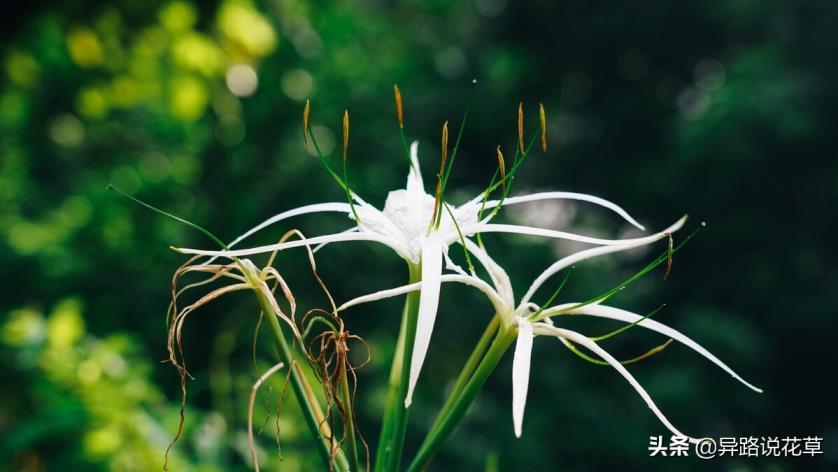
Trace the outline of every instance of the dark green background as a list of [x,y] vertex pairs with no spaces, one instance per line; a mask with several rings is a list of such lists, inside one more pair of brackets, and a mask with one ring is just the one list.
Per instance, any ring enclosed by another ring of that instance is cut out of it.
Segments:
[[[339,114],[348,107],[352,117],[350,172],[353,185],[368,201],[382,205],[387,191],[402,186],[406,169],[393,116],[391,84],[398,81],[404,94],[408,136],[418,139],[427,181],[438,164],[438,133],[442,121],[459,122],[471,78],[479,78],[473,110],[449,188],[457,204],[485,187],[495,167],[494,146],[515,143],[515,106],[523,99],[530,124],[540,100],[549,112],[551,150],[535,154],[522,169],[512,193],[555,188],[590,193],[618,202],[651,228],[661,228],[688,211],[691,229],[706,220],[708,227],[677,256],[667,282],[659,270],[614,299],[613,304],[641,313],[668,304],[656,317],[698,340],[766,393],[754,394],[687,349],[676,345],[631,369],[674,423],[687,433],[703,436],[821,436],[825,454],[816,458],[700,461],[647,457],[648,436],[667,433],[627,384],[611,369],[588,364],[549,339],[537,339],[524,437],[513,438],[510,411],[510,359],[506,358],[431,469],[436,470],[609,470],[622,469],[830,470],[838,463],[838,416],[835,404],[835,243],[838,173],[835,136],[838,101],[838,7],[831,1],[592,2],[582,1],[343,1],[314,6],[301,1],[175,3],[159,7],[128,0],[106,4],[80,1],[18,5],[4,11],[0,105],[0,335],[0,464],[13,470],[159,470],[166,445],[177,425],[177,376],[165,359],[165,324],[171,273],[185,260],[168,246],[212,247],[201,235],[106,192],[108,182],[231,238],[270,215],[301,204],[342,200],[342,193],[301,145],[300,118],[305,95],[313,98],[313,121],[339,140]],[[186,324],[186,349],[192,372],[186,433],[174,452],[174,470],[246,470],[245,399],[255,375],[249,349],[258,308],[250,296],[229,296],[199,313]],[[415,451],[460,364],[488,320],[488,304],[469,289],[444,287],[437,327],[411,416],[407,451]],[[364,434],[374,445],[401,301],[388,301],[346,314],[347,327],[370,342],[374,361],[359,373],[359,410]],[[407,273],[399,259],[379,247],[354,242],[319,253],[322,275],[338,300],[403,283]],[[270,421],[261,440],[266,469],[311,470],[320,467],[290,399],[281,406],[283,462],[279,463]],[[511,274],[518,293],[566,247],[522,238],[490,237],[487,242]],[[585,298],[605,290],[643,265],[643,258],[626,256],[582,265],[571,278],[563,301]],[[301,253],[288,253],[278,259],[304,309],[323,305]],[[582,204],[562,227],[614,237],[627,228],[604,211]],[[260,84],[252,97],[237,98],[225,87],[225,70],[233,63],[252,64]],[[605,345],[619,358],[631,357],[663,340],[635,329]],[[290,222],[312,236],[348,226],[342,216],[312,216]],[[569,325],[594,335],[613,325],[573,320]],[[253,242],[271,243],[291,225],[264,232]],[[270,344],[259,342],[260,370],[273,359]],[[502,216],[515,222],[516,207]]]

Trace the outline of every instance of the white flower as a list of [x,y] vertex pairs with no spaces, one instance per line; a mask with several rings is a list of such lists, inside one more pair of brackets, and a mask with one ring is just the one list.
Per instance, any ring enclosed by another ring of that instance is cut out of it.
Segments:
[[[409,263],[421,267],[421,281],[414,285],[421,290],[414,347],[412,354],[410,376],[405,405],[410,405],[414,388],[426,355],[437,312],[441,281],[454,280],[449,276],[442,276],[444,258],[448,267],[457,270],[460,282],[480,285],[479,279],[468,276],[447,257],[448,246],[456,242],[465,242],[467,249],[474,254],[476,245],[467,238],[476,234],[493,232],[531,235],[570,240],[603,246],[604,251],[621,250],[648,240],[644,238],[609,240],[531,226],[490,223],[495,212],[490,211],[483,219],[479,219],[481,208],[491,210],[497,207],[533,201],[555,199],[569,199],[589,202],[610,209],[638,228],[645,229],[617,205],[595,196],[569,192],[545,192],[507,198],[502,201],[484,201],[484,192],[459,207],[441,201],[436,209],[441,213],[438,227],[431,224],[435,207],[435,197],[425,191],[417,156],[418,142],[411,144],[411,166],[407,179],[406,188],[389,192],[383,210],[377,209],[352,193],[355,208],[358,218],[354,226],[342,232],[308,238],[306,242],[294,241],[239,250],[215,251],[192,249],[175,249],[181,252],[216,257],[236,257],[276,251],[311,244],[326,244],[348,241],[373,241],[386,245]],[[332,202],[304,206],[277,214],[243,234],[227,246],[232,247],[253,234],[271,225],[292,217],[310,213],[331,212],[345,213],[355,220],[349,203]],[[509,301],[508,280],[498,289],[498,295]],[[499,281],[493,280],[498,288]]]
[[[491,285],[472,274],[446,274],[441,277],[441,282],[459,282],[478,288],[486,295],[507,328],[517,329],[517,338],[514,352],[512,377],[513,389],[512,407],[514,432],[517,437],[521,436],[529,379],[533,338],[538,335],[557,337],[565,343],[572,342],[586,347],[613,367],[630,383],[664,425],[675,435],[685,436],[671,424],[655,404],[649,395],[624,366],[589,337],[574,331],[554,326],[551,317],[561,315],[585,315],[611,319],[636,325],[662,334],[685,345],[702,355],[752,390],[762,393],[761,389],[751,385],[715,356],[685,335],[661,323],[627,311],[601,304],[602,299],[589,304],[577,303],[568,303],[542,308],[530,301],[537,290],[549,277],[578,262],[605,254],[637,248],[665,238],[682,227],[686,217],[662,231],[644,238],[625,240],[623,244],[597,247],[580,251],[557,261],[537,277],[519,303],[515,304],[512,288],[506,272],[481,248],[469,240],[464,241],[471,253],[484,266],[492,281]],[[381,291],[351,300],[339,307],[339,311],[355,305],[407,293],[421,288],[420,284],[412,284],[393,289]]]

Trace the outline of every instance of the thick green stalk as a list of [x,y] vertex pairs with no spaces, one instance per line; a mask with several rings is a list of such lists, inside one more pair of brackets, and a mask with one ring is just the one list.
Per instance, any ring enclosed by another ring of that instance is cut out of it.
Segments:
[[[407,296],[407,307],[405,313],[405,336],[401,354],[401,370],[396,401],[394,405],[395,411],[392,431],[388,442],[391,447],[391,452],[388,456],[385,463],[385,470],[394,472],[399,469],[406,433],[409,410],[404,405],[408,387],[411,365],[411,357],[414,346],[418,316],[420,291],[412,291]],[[409,284],[421,281],[421,265],[409,264]]]
[[[331,461],[332,436],[324,416],[311,387],[303,375],[296,361],[283,333],[282,328],[271,304],[263,293],[255,291],[261,308],[264,312],[274,335],[280,358],[289,367],[292,388],[302,410],[306,422],[312,434],[316,438],[318,445],[318,451],[328,468]],[[349,465],[342,451],[338,448],[334,456],[334,466],[337,471],[346,472],[350,470]]]
[[516,329],[502,327],[495,338],[473,375],[442,419],[438,423],[438,427],[427,436],[415,458],[408,468],[408,472],[417,472],[426,468],[435,454],[462,418],[473,401],[476,395],[516,337]]
[[382,422],[382,427],[379,438],[374,469],[376,471],[383,471],[389,454],[390,438],[392,432],[395,414],[399,401],[398,393],[399,389],[399,381],[401,377],[402,363],[401,353],[403,349],[404,339],[406,335],[408,302],[406,300],[403,312],[399,335],[395,348],[393,361],[391,365],[391,370],[388,382],[388,390],[387,401]]
[[483,357],[498,329],[500,322],[499,316],[494,316],[485,330],[460,373],[456,380],[451,392],[447,396],[446,400],[429,431],[429,435],[434,433],[439,426],[463,391]]

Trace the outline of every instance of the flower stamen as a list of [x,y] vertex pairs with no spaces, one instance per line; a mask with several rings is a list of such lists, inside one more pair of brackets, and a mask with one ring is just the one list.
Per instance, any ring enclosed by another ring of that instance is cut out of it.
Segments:
[[396,114],[398,123],[400,128],[403,129],[404,127],[403,108],[402,97],[398,85],[394,83],[394,91]]
[[307,133],[309,127],[310,113],[310,100],[307,98],[303,113],[303,130],[304,146],[307,152],[310,148]]
[[672,235],[668,233],[666,235],[668,238],[668,248],[667,267],[663,277],[663,281],[666,281],[671,271],[673,260],[673,248],[674,244]]
[[547,149],[547,136],[546,113],[543,104],[539,102],[539,116],[541,131],[541,145],[542,151],[546,153]]
[[404,119],[402,95],[397,84],[394,84],[394,93],[395,107],[401,142],[406,156],[411,167],[415,170],[417,170],[413,162],[405,134],[404,129]]
[[435,192],[435,199],[433,213],[430,224],[429,230],[435,226],[438,220],[439,209],[443,186],[443,179],[445,175],[448,149],[448,121],[445,121],[442,128],[441,145],[441,161],[437,184]]
[[523,156],[525,152],[524,147],[524,124],[523,107],[523,103],[521,100],[519,103],[517,117],[518,141],[518,152]]
[[347,200],[354,218],[357,224],[362,224],[355,208],[348,182],[347,160],[348,154],[349,134],[350,124],[348,110],[345,110],[342,121],[342,129],[343,147],[342,151],[343,181]]
[[502,188],[503,193],[505,194],[507,193],[506,186],[506,175],[504,157],[499,144],[497,150],[497,156],[500,174],[501,178]]

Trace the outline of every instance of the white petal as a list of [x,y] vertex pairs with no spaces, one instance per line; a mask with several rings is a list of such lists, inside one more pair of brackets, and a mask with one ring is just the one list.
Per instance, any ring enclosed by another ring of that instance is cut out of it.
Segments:
[[443,249],[443,253],[445,264],[445,268],[452,271],[456,272],[456,273],[464,276],[468,275],[463,268],[454,262],[450,257],[449,252],[449,247],[444,245]]
[[[328,242],[324,243],[321,243],[316,246],[312,249],[312,252],[315,253],[319,252],[322,248],[329,244]],[[350,228],[341,232],[341,234],[348,233],[354,233],[359,232],[359,228],[357,226]]]
[[411,292],[421,289],[421,282],[418,282],[390,289],[382,290],[358,297],[347,301],[337,308],[337,311],[343,311],[351,307],[362,304],[402,295]]
[[580,251],[559,260],[550,266],[535,279],[522,299],[522,303],[529,302],[539,288],[552,276],[565,268],[581,261],[602,255],[633,249],[645,245],[650,244],[664,238],[681,227],[672,226],[666,230],[660,232],[646,237],[635,239],[633,243],[622,245],[615,245],[592,248]]
[[526,321],[519,323],[517,340],[513,358],[512,379],[512,385],[513,389],[512,402],[514,432],[516,437],[520,438],[522,433],[522,426],[529,381],[533,338],[533,328],[531,323]]
[[[502,224],[479,224],[474,227],[474,232],[485,233],[492,232],[522,234],[547,237],[570,240],[593,244],[604,245],[627,245],[634,244],[646,238],[636,238],[613,240],[597,238],[559,231],[545,229],[526,226]],[[686,215],[664,231],[671,233],[681,228],[686,220]]]
[[[621,207],[605,199],[591,195],[581,193],[569,192],[556,192],[543,192],[513,197],[509,197],[504,200],[503,205],[504,206],[520,203],[552,199],[566,199],[590,202],[612,210],[631,224],[644,231],[645,227],[641,225],[633,218]],[[486,203],[486,208],[494,208],[499,204],[499,200],[493,200]]]
[[425,193],[421,171],[418,159],[418,141],[413,141],[410,147],[410,153],[411,167],[409,171],[406,189],[410,192],[418,192]]
[[[678,331],[652,319],[646,318],[639,322],[637,325],[662,334],[679,342],[689,347],[718,366],[737,380],[749,388],[762,394],[763,390],[755,386],[746,381],[713,354],[688,337]],[[643,318],[642,316],[628,311],[613,307],[601,305],[588,305],[577,309],[568,311],[567,314],[579,314],[612,319],[629,323],[633,323]]]
[[[451,274],[441,275],[441,283],[455,282],[474,287],[478,289],[486,295],[496,311],[500,312],[508,307],[491,286],[479,278],[468,275]],[[421,282],[415,283],[394,288],[382,290],[358,297],[348,301],[338,307],[337,311],[343,311],[354,306],[397,296],[416,291],[421,289]]]
[[489,284],[478,278],[470,275],[465,276],[452,274],[446,274],[441,277],[442,282],[457,282],[477,288],[486,295],[496,312],[500,312],[509,309],[509,306],[495,290]]
[[268,226],[288,218],[305,214],[321,212],[337,212],[344,213],[352,211],[347,203],[333,202],[328,203],[322,203],[303,206],[279,213],[267,219],[258,225],[249,230],[229,243],[227,247],[231,248],[246,238]]
[[171,248],[176,251],[186,254],[192,254],[217,257],[238,257],[272,252],[276,250],[283,250],[301,246],[348,241],[372,241],[381,243],[390,247],[400,255],[407,254],[403,247],[396,241],[379,235],[368,233],[339,233],[277,244],[268,245],[247,249],[226,251],[210,250],[204,250],[185,248]]
[[587,348],[596,354],[619,372],[630,384],[644,400],[648,406],[661,422],[666,427],[675,435],[688,437],[691,443],[698,443],[697,439],[685,435],[675,428],[663,414],[653,401],[648,393],[626,369],[622,364],[592,340],[581,334],[573,331],[554,327],[544,323],[535,323],[535,333],[554,336],[572,341],[581,345]]
[[[356,206],[356,210],[361,221],[359,226],[361,230],[381,234],[390,237],[398,238],[403,236],[403,232],[384,212],[365,202],[361,202]],[[354,221],[354,216],[348,214]]]
[[435,238],[427,238],[422,243],[422,279],[415,338],[410,366],[409,381],[405,404],[406,409],[411,405],[413,392],[427,352],[438,308],[442,266],[442,256],[441,243]]
[[466,249],[481,263],[488,273],[491,279],[497,293],[509,310],[514,310],[514,295],[509,277],[502,267],[497,264],[486,252],[471,240],[465,239]]
[[[578,303],[565,303],[557,305],[544,309],[538,317],[538,321],[542,321],[554,316],[567,313],[569,310],[579,306],[581,304],[577,302]],[[587,305],[595,305],[601,303],[601,301],[595,301]],[[533,304],[537,307],[539,305]]]

